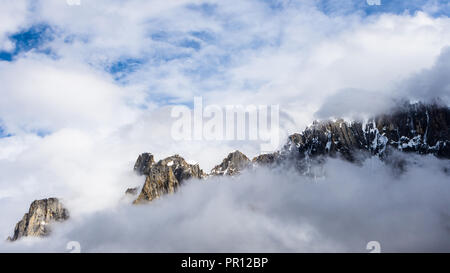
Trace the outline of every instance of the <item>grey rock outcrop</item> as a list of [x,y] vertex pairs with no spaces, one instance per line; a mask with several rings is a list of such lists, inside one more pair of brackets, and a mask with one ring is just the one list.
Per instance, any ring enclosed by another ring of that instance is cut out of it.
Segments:
[[242,170],[246,168],[250,165],[250,161],[247,156],[239,151],[235,151],[231,153],[222,161],[222,163],[216,166],[212,169],[210,174],[213,175],[220,175],[218,176],[227,175],[234,175],[239,174]]
[[193,165],[186,162],[183,158],[178,155],[174,155],[165,159],[161,160],[156,163],[151,165],[149,168],[144,185],[138,197],[133,203],[136,204],[144,203],[161,197],[162,195],[174,193],[178,188],[181,185],[186,181],[192,178],[202,179],[205,175],[204,173],[200,168],[198,164]]
[[[381,150],[386,146],[406,152],[412,152],[422,154],[433,154],[438,157],[450,159],[450,109],[445,106],[440,106],[435,104],[427,105],[419,103],[404,105],[401,109],[392,114],[381,115],[373,119],[370,127],[366,129],[367,135],[369,130],[372,130],[372,134],[368,135],[369,145],[372,145],[372,149],[376,149],[375,145],[381,146]],[[380,137],[383,140],[379,141]]]
[[406,105],[391,114],[380,115],[373,118],[364,123],[360,122],[345,122],[344,120],[315,122],[300,134],[294,134],[290,136],[287,144],[284,148],[284,153],[296,149],[302,157],[321,155],[327,155],[334,156],[339,154],[349,161],[355,161],[355,152],[366,151],[373,155],[385,156],[388,148],[395,149],[406,152],[413,152],[421,154],[433,154],[439,157],[450,158],[450,108],[433,105],[425,105],[418,103],[416,104]]
[[15,227],[13,236],[8,238],[9,241],[15,241],[21,238],[21,237],[32,236],[38,237],[47,236],[51,231],[50,227],[53,222],[61,222],[67,220],[69,217],[69,213],[68,211],[57,198],[47,198],[49,199],[36,200],[31,204],[28,213],[25,213],[21,221],[18,222]]

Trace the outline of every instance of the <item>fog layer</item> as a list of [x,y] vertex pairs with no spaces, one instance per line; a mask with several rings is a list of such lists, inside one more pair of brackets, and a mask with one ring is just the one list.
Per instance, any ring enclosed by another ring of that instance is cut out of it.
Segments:
[[146,205],[132,206],[123,198],[114,208],[72,219],[63,224],[54,225],[54,232],[51,237],[43,239],[26,239],[13,243],[3,243],[0,251],[66,251],[66,242],[79,241],[83,252],[111,251],[116,252],[140,251],[163,252],[248,252],[366,252],[366,244],[370,241],[379,241],[383,252],[411,252],[450,251],[450,216],[448,210],[450,203],[449,163],[430,156],[408,156],[406,172],[401,173],[375,158],[369,159],[360,166],[330,158],[324,166],[325,176],[314,179],[298,175],[295,171],[259,169],[245,172],[237,177],[214,178],[203,181],[192,180],[188,182],[176,193]]

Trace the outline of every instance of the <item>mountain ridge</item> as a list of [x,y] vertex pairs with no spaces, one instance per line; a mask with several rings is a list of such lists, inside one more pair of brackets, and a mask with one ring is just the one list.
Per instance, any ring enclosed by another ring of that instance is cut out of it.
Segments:
[[[279,151],[257,155],[251,160],[244,154],[237,150],[231,153],[219,164],[214,167],[209,173],[205,173],[198,164],[190,164],[182,157],[177,154],[155,162],[154,156],[150,153],[143,153],[139,155],[133,168],[136,175],[145,176],[143,187],[128,188],[124,194],[134,197],[133,205],[142,204],[158,199],[167,194],[173,194],[185,183],[192,179],[206,179],[219,176],[233,176],[238,175],[246,169],[265,167],[272,168],[276,167],[292,166],[303,175],[317,175],[311,172],[313,164],[323,164],[328,157],[335,158],[341,158],[349,162],[358,163],[374,155],[389,164],[401,169],[401,164],[390,159],[392,154],[398,151],[403,153],[430,154],[445,160],[450,159],[450,111],[449,107],[436,104],[427,104],[417,103],[403,106],[390,113],[378,115],[363,122],[357,121],[347,122],[342,119],[315,121],[302,132],[293,134],[288,137],[287,142]],[[33,201],[28,214],[17,223],[13,237],[8,239],[14,241],[24,236],[46,236],[51,230],[44,226],[51,222],[67,220],[68,212],[59,202],[56,198]],[[38,210],[38,219],[45,219],[44,223],[26,220]],[[47,206],[43,203],[55,200],[52,212],[44,213]]]
[[[205,174],[197,178],[205,178],[225,175],[230,176],[237,175],[245,169],[261,166],[272,166],[293,165],[302,175],[311,175],[311,165],[323,163],[327,157],[339,157],[350,162],[360,162],[372,156],[376,156],[385,161],[396,150],[402,152],[424,154],[432,154],[440,158],[450,159],[450,109],[445,106],[441,106],[435,103],[431,104],[416,103],[414,104],[406,104],[388,114],[377,115],[365,121],[354,121],[348,122],[342,119],[315,121],[302,132],[290,135],[286,143],[281,150],[271,153],[257,155],[251,160],[244,154],[239,151],[230,152],[225,159],[211,170],[209,174]],[[144,153],[139,156],[135,166],[142,162],[144,158],[154,158],[150,153]],[[167,192],[174,193],[180,184],[174,183],[173,189]],[[148,202],[156,198],[155,197],[147,197]],[[169,172],[166,176],[170,178],[170,170],[166,170]],[[168,186],[173,182],[167,181]],[[161,197],[158,193],[156,197]]]

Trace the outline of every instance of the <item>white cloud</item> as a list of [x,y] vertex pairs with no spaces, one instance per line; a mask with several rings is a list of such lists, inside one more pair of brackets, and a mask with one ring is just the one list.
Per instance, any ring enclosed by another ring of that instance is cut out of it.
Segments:
[[26,16],[28,16],[27,4],[26,1],[10,1],[2,3],[2,7],[0,10],[0,51],[3,50],[8,51],[12,49],[13,45],[8,36],[13,33],[19,30],[22,25],[26,22]]
[[[257,93],[243,98],[252,101],[256,100],[278,102],[282,105],[282,109],[291,110],[293,115],[308,116],[307,120],[297,120],[299,128],[305,126],[314,118],[312,114],[318,109],[324,101],[342,89],[358,89],[361,97],[371,97],[375,93],[380,94],[380,103],[388,103],[387,98],[409,95],[396,90],[399,81],[422,69],[431,67],[440,53],[441,49],[450,43],[449,29],[450,25],[448,18],[433,19],[421,12],[413,16],[383,15],[379,17],[352,20],[346,17],[330,18],[326,17],[319,21],[319,28],[313,19],[317,14],[310,15],[310,21],[303,16],[287,25],[285,31],[285,38],[280,47],[257,51],[241,65],[231,70],[234,76],[230,82],[236,84],[227,91],[240,93],[239,84],[246,81],[263,82]],[[303,33],[307,30],[314,30],[315,34]],[[241,99],[243,96],[232,96]]]
[[329,160],[325,166],[326,177],[318,180],[309,179],[288,171],[277,173],[263,169],[231,179],[214,179],[207,181],[190,181],[177,194],[165,197],[148,205],[136,206],[117,203],[117,207],[83,217],[74,218],[66,223],[55,226],[55,232],[51,238],[39,240],[29,247],[27,240],[1,246],[1,249],[36,251],[64,251],[66,242],[74,240],[80,241],[83,252],[111,251],[202,252],[216,251],[249,252],[331,252],[340,251],[365,252],[366,242],[378,240],[384,252],[411,251],[449,251],[448,228],[450,221],[447,210],[450,201],[446,196],[449,190],[448,175],[442,172],[446,162],[430,157],[408,157],[409,167],[403,175],[393,174],[393,170],[378,160],[368,160],[362,167],[338,160]]
[[133,90],[128,90],[114,84],[109,76],[95,71],[87,65],[82,65],[61,60],[51,60],[47,58],[30,55],[13,62],[0,62],[0,80],[2,84],[2,94],[3,98],[0,102],[0,115],[5,126],[10,132],[15,133],[25,130],[45,130],[52,131],[67,127],[72,128],[110,129],[133,119],[133,110],[126,105],[127,100],[132,103],[131,98],[139,100],[139,96],[133,97]]

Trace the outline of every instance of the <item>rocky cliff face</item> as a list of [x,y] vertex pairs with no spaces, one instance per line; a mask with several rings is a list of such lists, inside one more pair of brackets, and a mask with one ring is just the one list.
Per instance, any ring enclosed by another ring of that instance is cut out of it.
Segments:
[[[212,175],[235,175],[250,165],[250,161],[242,152],[236,151],[227,156],[220,165],[215,166],[209,175],[204,173],[198,164],[189,164],[181,156],[176,155],[166,158],[155,163],[153,156],[149,153],[144,153],[139,156],[135,164],[134,169],[138,175],[145,175],[145,182],[138,196],[132,204],[142,204],[159,198],[164,195],[173,193],[186,181],[192,178],[197,179],[202,179]],[[125,193],[131,196],[137,194],[137,188],[128,188]]]
[[327,157],[340,157],[351,162],[357,162],[369,156],[377,156],[383,159],[387,158],[394,149],[404,152],[412,152],[420,154],[433,154],[438,157],[450,159],[450,111],[448,107],[442,107],[435,105],[424,105],[419,103],[406,105],[392,113],[374,117],[365,122],[346,122],[341,119],[334,121],[325,121],[315,122],[301,133],[291,135],[279,155],[274,154],[273,158],[276,163],[294,163],[299,170],[305,175],[313,163],[319,163]]
[[253,165],[257,167],[258,166],[271,166],[275,163],[280,159],[280,152],[273,152],[275,153],[262,154],[255,157],[252,160]]
[[222,163],[214,167],[211,171],[211,175],[235,175],[250,165],[250,160],[247,158],[248,157],[239,151],[235,151],[231,153],[222,161]]
[[438,157],[450,159],[450,108],[443,106],[418,104],[405,104],[392,113],[377,116],[363,122],[347,122],[341,119],[335,120],[316,121],[301,133],[291,135],[282,149],[276,152],[257,156],[250,161],[247,156],[239,151],[232,152],[218,165],[213,168],[209,175],[205,175],[198,165],[187,164],[184,159],[177,155],[162,160],[155,164],[152,154],[147,153],[140,155],[134,168],[140,175],[146,175],[144,187],[134,203],[154,200],[164,194],[175,192],[182,182],[190,178],[202,178],[209,176],[237,175],[247,168],[264,166],[269,168],[288,166],[293,166],[304,175],[320,175],[320,165],[329,157],[340,157],[351,162],[359,162],[370,156],[376,156],[392,164],[399,163],[389,159],[389,155],[395,150],[423,154],[433,154]]
[[349,123],[342,120],[315,122],[302,133],[291,135],[282,152],[285,157],[308,158],[324,155],[335,156],[339,155],[350,161],[355,161],[361,152],[366,152],[371,155],[386,157],[389,153],[389,149],[395,149],[406,152],[413,152],[421,154],[433,154],[439,157],[450,158],[450,110],[446,107],[441,107],[434,105],[412,104],[403,107],[391,114],[381,115],[371,119],[364,123],[360,122]]
[[[178,155],[174,155],[149,166],[149,164],[144,166],[148,166],[148,171],[142,172],[138,172],[146,175],[145,183],[138,197],[134,202],[134,204],[144,203],[156,199],[165,194],[174,193],[182,183],[191,178],[197,178],[199,179],[204,177],[204,173],[200,168],[198,164],[193,165],[186,162],[183,158]],[[136,163],[141,162],[144,156],[149,154],[142,154]]]
[[[411,105],[407,105],[393,114],[385,115],[381,115],[372,120],[371,126],[365,130],[372,130],[369,140],[373,140],[368,144],[372,144],[372,150],[376,150],[375,144],[381,147],[377,150],[381,150],[387,146],[406,152],[415,152],[421,154],[433,154],[439,157],[450,159],[450,109],[447,107],[443,107],[436,105],[426,105],[418,103]],[[378,139],[378,143],[374,142]]]
[[140,175],[148,175],[151,167],[155,162],[154,160],[154,156],[152,154],[148,153],[144,153],[140,155],[139,156],[134,166],[134,171],[138,173]]
[[22,220],[17,223],[14,230],[14,234],[12,237],[8,237],[8,241],[15,241],[21,237],[30,236],[39,236],[39,237],[48,235],[50,232],[50,226],[52,222],[59,222],[67,220],[69,217],[68,209],[64,208],[60,201],[56,198],[47,198],[49,199],[36,200],[31,204],[28,212],[23,216]]

